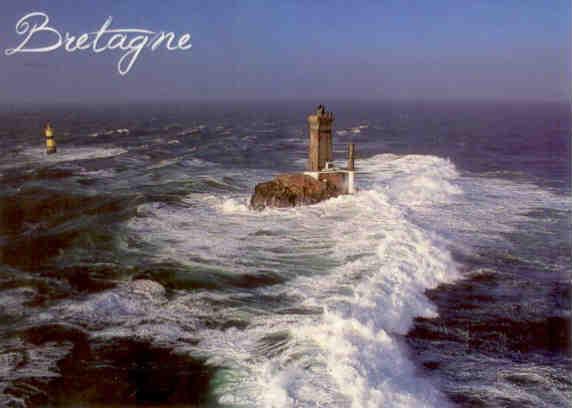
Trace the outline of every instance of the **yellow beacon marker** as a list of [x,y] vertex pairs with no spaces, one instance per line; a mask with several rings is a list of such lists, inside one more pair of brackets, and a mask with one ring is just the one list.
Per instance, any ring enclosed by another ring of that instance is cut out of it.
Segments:
[[56,153],[56,145],[54,137],[54,133],[50,123],[46,123],[44,130],[46,141],[46,153],[48,154],[52,154]]

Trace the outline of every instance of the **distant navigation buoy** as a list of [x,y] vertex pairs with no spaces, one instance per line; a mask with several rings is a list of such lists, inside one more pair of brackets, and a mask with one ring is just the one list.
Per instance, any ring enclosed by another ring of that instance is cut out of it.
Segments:
[[53,154],[57,152],[54,136],[54,132],[52,127],[50,123],[49,122],[45,124],[44,132],[46,140],[46,153],[49,154]]

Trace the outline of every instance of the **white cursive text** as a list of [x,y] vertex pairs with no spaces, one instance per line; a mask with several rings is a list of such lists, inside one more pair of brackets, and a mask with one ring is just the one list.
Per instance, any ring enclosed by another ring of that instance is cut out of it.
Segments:
[[111,29],[113,17],[108,17],[99,30],[76,35],[72,35],[67,32],[63,34],[55,28],[49,25],[50,19],[46,13],[40,12],[32,12],[21,18],[16,25],[16,33],[24,38],[16,47],[4,50],[5,55],[9,56],[20,53],[47,53],[62,48],[68,52],[86,51],[90,50],[96,54],[111,50],[119,50],[124,51],[117,64],[119,75],[127,75],[139,57],[144,48],[154,51],[163,46],[170,51],[186,51],[192,47],[190,34],[186,33],[178,37],[172,32],[158,32],[142,29]]

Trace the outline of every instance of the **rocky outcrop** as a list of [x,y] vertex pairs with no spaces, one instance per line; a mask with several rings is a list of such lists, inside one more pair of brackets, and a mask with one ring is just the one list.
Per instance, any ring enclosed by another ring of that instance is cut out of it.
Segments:
[[333,183],[329,181],[320,181],[301,173],[295,174],[285,174],[277,176],[273,180],[256,185],[254,193],[251,198],[250,206],[256,210],[261,210],[267,207],[278,207],[280,208],[314,204],[342,194],[342,191]]

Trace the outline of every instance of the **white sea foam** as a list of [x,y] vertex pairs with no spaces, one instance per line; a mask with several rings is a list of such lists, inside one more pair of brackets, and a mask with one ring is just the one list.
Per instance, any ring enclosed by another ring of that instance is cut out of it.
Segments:
[[[104,147],[79,147],[63,146],[58,148],[58,153],[49,155],[45,153],[45,149],[41,147],[29,148],[23,150],[15,154],[14,159],[7,163],[0,164],[0,169],[7,169],[21,166],[25,164],[33,164],[70,163],[76,161],[120,156],[127,152],[127,150],[116,147],[102,148]],[[97,176],[99,174],[91,174]]]
[[[386,191],[395,198],[400,200],[413,219],[427,230],[438,232],[442,238],[449,238],[449,245],[462,243],[477,245],[494,239],[497,244],[504,240],[501,234],[513,231],[523,222],[527,221],[526,214],[531,211],[547,208],[564,211],[571,209],[572,200],[532,184],[523,182],[515,183],[505,179],[474,177],[460,177],[451,163],[435,157],[410,155],[401,157],[389,154],[384,154],[360,161],[360,168],[366,173],[366,177],[375,174],[386,183]],[[419,165],[426,165],[425,170],[420,173]],[[449,165],[443,166],[445,162]]]
[[64,162],[102,158],[118,156],[127,152],[125,149],[116,147],[102,148],[104,147],[72,147],[60,146],[56,154],[49,155],[45,153],[45,149],[40,147],[27,149],[22,153],[27,159],[38,160],[53,163],[60,162]]
[[216,164],[212,162],[198,158],[194,157],[193,157],[182,160],[183,164],[190,167],[209,167],[216,166]]
[[115,176],[116,172],[112,169],[105,169],[95,170],[91,171],[83,169],[84,170],[80,170],[79,174],[86,176],[98,178],[111,178]]
[[157,282],[142,279],[123,283],[115,288],[89,296],[83,301],[66,301],[33,318],[34,323],[39,324],[61,320],[70,323],[81,325],[89,329],[93,337],[107,339],[121,337],[136,338],[157,344],[177,347],[181,342],[184,344],[193,339],[199,317],[207,313],[200,308],[201,302],[192,295],[192,300],[187,297],[182,296],[170,302],[165,298],[165,288]]
[[[18,153],[18,160],[13,163],[18,163],[17,166],[27,162],[42,163],[61,163],[72,162],[82,160],[99,159],[117,156],[127,153],[127,150],[117,147],[111,147],[107,148],[101,147],[61,147],[56,154],[46,154],[45,149],[40,147],[36,147],[30,148]],[[15,164],[11,164],[4,167],[10,167]]]

